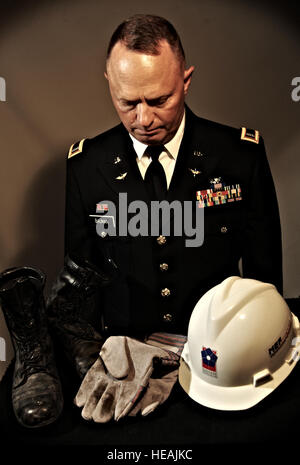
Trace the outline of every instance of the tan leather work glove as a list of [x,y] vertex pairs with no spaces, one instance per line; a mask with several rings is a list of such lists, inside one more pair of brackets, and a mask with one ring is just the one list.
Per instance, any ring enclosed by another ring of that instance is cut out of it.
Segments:
[[118,420],[128,414],[147,385],[156,363],[174,363],[173,357],[175,360],[175,364],[178,364],[177,356],[159,347],[153,346],[129,337],[123,336],[110,336],[103,345],[98,358],[89,370],[84,378],[74,401],[78,407],[83,407],[82,412],[83,418],[97,422],[102,423],[108,422],[111,418]]
[[169,357],[160,359],[159,363],[155,365],[147,386],[144,391],[136,401],[133,409],[129,412],[129,416],[136,416],[139,412],[144,416],[145,416],[152,412],[161,404],[167,400],[170,394],[172,389],[178,378],[179,360],[186,340],[186,336],[168,333],[154,333],[145,340],[145,344],[156,346],[168,351]]

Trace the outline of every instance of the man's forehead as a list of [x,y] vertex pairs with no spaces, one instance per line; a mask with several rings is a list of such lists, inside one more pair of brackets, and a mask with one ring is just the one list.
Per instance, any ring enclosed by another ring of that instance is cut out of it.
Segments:
[[128,84],[121,81],[116,82],[114,81],[112,85],[114,92],[115,97],[120,101],[134,101],[139,100],[144,98],[149,101],[159,99],[170,96],[174,91],[176,85],[173,80],[165,82],[166,81],[152,81],[150,78],[147,83],[147,79],[142,83],[129,82]]
[[124,43],[120,41],[116,43],[112,50],[110,57],[107,62],[107,70],[116,68],[122,72],[128,72],[133,67],[143,67],[146,69],[154,66],[161,67],[165,65],[176,67],[180,65],[180,61],[166,40],[164,40],[159,43],[157,50],[158,54],[152,54],[134,50],[128,49]]
[[116,50],[113,49],[109,62],[107,72],[111,89],[113,89],[116,97],[128,100],[134,100],[142,96],[148,99],[156,99],[171,93],[181,79],[181,69],[178,60],[174,55],[173,51],[163,50],[160,55],[151,55],[139,53],[129,50],[122,44],[116,44]]
[[133,101],[141,99],[154,100],[171,95],[176,87],[178,81],[173,75],[172,78],[158,76],[154,77],[151,73],[149,75],[145,74],[141,77],[135,75],[123,79],[121,75],[119,75],[109,81],[111,89],[118,100],[129,101]]

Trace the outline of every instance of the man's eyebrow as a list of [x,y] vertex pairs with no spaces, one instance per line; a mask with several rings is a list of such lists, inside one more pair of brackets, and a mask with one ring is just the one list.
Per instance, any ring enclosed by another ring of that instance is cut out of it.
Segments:
[[[163,102],[168,99],[171,95],[172,94],[167,94],[161,96],[149,99],[146,99],[146,102],[152,105],[154,105],[157,103]],[[120,103],[130,105],[134,105],[138,104],[141,100],[140,99],[132,100],[124,98],[120,98],[119,101]]]
[[119,100],[120,102],[125,104],[132,105],[136,104],[140,102],[140,99],[132,100],[124,98],[120,98]]
[[150,99],[146,99],[147,102],[151,104],[153,104],[165,101],[166,100],[172,95],[170,94],[165,94],[167,95],[158,96],[160,97]]

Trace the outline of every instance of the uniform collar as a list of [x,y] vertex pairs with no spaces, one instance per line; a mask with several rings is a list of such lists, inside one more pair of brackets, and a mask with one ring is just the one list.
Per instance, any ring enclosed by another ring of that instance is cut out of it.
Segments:
[[[181,142],[183,137],[185,126],[185,109],[184,114],[179,127],[176,133],[172,139],[168,143],[164,145],[166,150],[170,156],[176,160],[178,155]],[[132,140],[134,149],[136,153],[139,160],[142,158],[148,145],[139,141],[130,134],[129,135]]]

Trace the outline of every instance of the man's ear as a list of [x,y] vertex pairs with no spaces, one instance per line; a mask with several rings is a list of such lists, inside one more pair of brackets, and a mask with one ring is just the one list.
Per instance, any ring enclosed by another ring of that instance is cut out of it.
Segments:
[[107,80],[108,80],[108,76],[106,71],[104,71],[104,75]]
[[189,68],[184,71],[184,94],[186,95],[188,91],[191,81],[193,72],[194,72],[195,67],[194,66],[190,66]]

